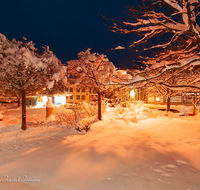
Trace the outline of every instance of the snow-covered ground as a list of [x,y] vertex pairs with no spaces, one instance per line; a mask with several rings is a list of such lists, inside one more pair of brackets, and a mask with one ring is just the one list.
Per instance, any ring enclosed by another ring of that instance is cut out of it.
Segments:
[[[189,109],[183,106],[174,106],[173,109],[178,109],[182,113],[177,113],[158,111],[154,109],[150,110],[137,105],[130,108],[108,108],[101,121],[94,120],[91,124],[88,132],[78,132],[72,127],[57,123],[45,123],[45,109],[27,109],[27,120],[28,128],[25,132],[20,129],[21,115],[19,108],[0,105],[0,112],[3,116],[3,121],[0,121],[0,189],[5,190],[39,190],[43,189],[54,190],[200,190],[200,115],[194,116],[179,116],[186,112],[186,115],[191,112],[191,106]],[[55,108],[55,114],[71,111],[63,107]]]

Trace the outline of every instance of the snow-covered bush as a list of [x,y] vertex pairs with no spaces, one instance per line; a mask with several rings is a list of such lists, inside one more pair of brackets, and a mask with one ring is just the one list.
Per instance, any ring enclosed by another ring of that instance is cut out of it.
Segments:
[[109,111],[108,111],[107,115],[112,121],[117,120],[115,121],[120,120],[122,119],[127,122],[130,121],[136,123],[141,120],[146,119],[153,114],[153,112],[152,110],[148,108],[142,107],[142,102],[140,101],[136,101],[131,104],[129,108],[125,107],[117,106],[116,107],[113,112]]
[[[66,107],[70,108],[70,112],[63,113],[59,113],[55,114],[56,120],[56,122],[61,123],[68,126],[73,127],[74,127],[78,130],[89,130],[89,128],[90,122],[91,122],[96,118],[97,112],[98,107],[97,102],[93,101],[92,102],[88,102],[84,101],[85,102],[75,102],[73,103],[69,106],[66,105]],[[102,107],[102,111],[104,114],[106,110],[106,106],[103,100]]]
[[66,125],[71,127],[75,127],[76,129],[80,131],[83,129],[88,130],[89,120],[93,119],[96,114],[95,109],[96,111],[96,107],[91,105],[86,102],[74,102],[76,103],[72,103],[69,107],[70,108],[70,112],[64,113],[56,114],[57,122],[59,122]]

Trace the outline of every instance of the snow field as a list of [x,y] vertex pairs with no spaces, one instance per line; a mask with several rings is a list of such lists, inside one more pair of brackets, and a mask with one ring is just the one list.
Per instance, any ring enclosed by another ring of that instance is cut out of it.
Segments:
[[[63,123],[62,125],[54,123],[45,123],[45,114],[33,114],[27,115],[28,130],[21,132],[20,125],[20,115],[5,115],[4,120],[0,122],[1,135],[0,168],[0,185],[1,189],[20,190],[34,189],[32,190],[46,189],[53,190],[58,189],[83,190],[122,189],[131,190],[135,189],[142,190],[198,190],[200,186],[199,173],[200,175],[200,139],[199,116],[180,116],[176,113],[169,113],[152,110],[136,105],[136,108],[109,108],[103,117],[102,121],[93,120],[90,124],[91,129],[88,133],[82,132],[78,132],[72,127],[67,126]],[[6,180],[6,174],[10,180],[19,178],[22,181],[25,174],[28,179],[39,180],[38,182],[1,182]],[[137,122],[130,119],[135,113],[139,113]]]

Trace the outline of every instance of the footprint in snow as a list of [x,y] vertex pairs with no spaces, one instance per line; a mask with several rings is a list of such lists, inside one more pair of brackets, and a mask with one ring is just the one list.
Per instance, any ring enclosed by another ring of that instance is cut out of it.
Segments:
[[167,172],[174,172],[174,171],[176,167],[176,166],[172,164],[168,164],[164,166],[161,166],[162,169]]
[[[158,173],[164,177],[172,177],[171,173],[174,173],[176,166],[172,164],[166,164],[168,165],[160,166],[161,167],[157,169],[153,169],[154,172]],[[160,163],[156,164],[157,165]]]
[[180,160],[176,160],[177,165],[186,164],[188,164],[184,161]]
[[159,169],[153,169],[153,171],[155,171],[157,173],[163,173],[163,170]]

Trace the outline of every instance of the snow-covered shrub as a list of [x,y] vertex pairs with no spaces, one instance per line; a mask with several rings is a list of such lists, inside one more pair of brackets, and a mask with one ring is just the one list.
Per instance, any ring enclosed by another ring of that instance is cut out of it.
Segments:
[[116,107],[113,112],[109,111],[108,114],[109,118],[112,120],[118,120],[122,119],[126,122],[130,121],[136,123],[141,120],[146,119],[151,115],[153,114],[153,111],[148,108],[142,107],[142,102],[140,101],[136,101],[136,102],[131,103],[129,108],[125,107],[117,106]]
[[84,130],[88,131],[89,129],[89,122],[96,114],[95,109],[97,108],[92,106],[86,102],[74,102],[76,103],[72,103],[69,108],[70,108],[70,112],[64,113],[62,113],[56,114],[57,122],[59,122],[66,125],[71,127],[75,127],[78,131]]
[[[98,105],[97,101],[93,101],[89,102],[83,101],[85,102],[81,102],[79,103],[84,111],[86,112],[86,116],[89,117],[93,117],[97,115]],[[106,101],[102,100],[101,103],[101,109],[102,113],[105,113],[106,111]]]
[[124,114],[126,111],[126,109],[125,108],[120,106],[116,106],[116,113],[120,114]]
[[[56,122],[64,124],[71,127],[75,127],[78,130],[84,130],[88,131],[89,129],[90,122],[91,122],[95,119],[97,115],[98,107],[97,102],[93,101],[92,102],[88,102],[84,101],[85,102],[78,102],[70,103],[72,104],[66,107],[68,107],[70,111],[68,112],[59,113],[55,114],[56,118]],[[102,112],[105,113],[106,109],[106,104],[105,106],[104,101],[102,101]]]
[[71,107],[71,108],[70,112],[58,114],[56,114],[57,120],[58,121],[72,127],[81,127],[81,120],[84,119],[86,114],[85,113],[77,104],[73,104]]
[[80,102],[81,106],[86,113],[86,114],[88,117],[92,117],[96,115],[97,113],[97,105],[98,107],[97,102],[93,101],[89,103],[85,101],[84,102]]

